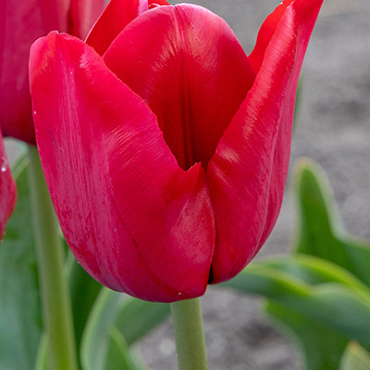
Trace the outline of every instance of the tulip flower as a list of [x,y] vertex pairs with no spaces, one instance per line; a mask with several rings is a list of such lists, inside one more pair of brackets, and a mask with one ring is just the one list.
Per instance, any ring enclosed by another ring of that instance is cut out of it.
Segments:
[[0,129],[0,241],[2,240],[7,222],[15,206],[16,202],[16,186],[10,170],[7,156],[5,150],[2,134]]
[[92,25],[103,10],[104,0],[1,0],[0,11],[0,92],[0,123],[4,136],[11,136],[31,144],[36,144],[32,116],[31,101],[29,91],[28,65],[29,57],[29,50],[32,43],[41,36],[47,35],[52,29],[70,33],[80,38],[84,38]]
[[248,58],[236,37],[224,20],[200,6],[184,4],[174,6],[129,0],[112,0],[85,42],[71,36],[54,32],[36,42],[32,47],[30,67],[31,88],[37,143],[49,190],[66,240],[78,260],[91,275],[110,288],[147,300],[169,302],[201,296],[209,283],[220,283],[237,275],[257,253],[272,230],[280,210],[288,167],[296,87],[303,58],[322,0],[285,0],[266,20],[260,30],[255,48]]

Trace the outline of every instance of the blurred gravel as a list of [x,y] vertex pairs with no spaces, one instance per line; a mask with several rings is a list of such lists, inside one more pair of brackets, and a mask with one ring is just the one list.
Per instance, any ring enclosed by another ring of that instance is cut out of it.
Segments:
[[[291,165],[301,156],[311,157],[323,166],[332,184],[341,215],[348,231],[357,236],[370,239],[370,162],[370,4],[369,0],[326,0],[309,45],[303,68],[304,77],[303,100],[292,146]],[[224,289],[210,287],[202,300],[210,370],[301,370],[299,354],[291,344],[272,326],[264,315],[260,298],[250,296],[246,297]],[[265,18],[279,3],[274,0],[201,0],[195,2],[210,9],[228,21],[248,53],[252,50],[259,27]],[[151,369],[156,370],[176,369],[176,358],[171,324],[169,320],[141,342],[139,349]],[[257,258],[287,253],[291,244],[291,236],[295,221],[294,206],[292,199],[291,188],[288,184],[281,214],[274,231]],[[18,149],[17,144],[11,140],[6,140],[11,159],[17,155]]]

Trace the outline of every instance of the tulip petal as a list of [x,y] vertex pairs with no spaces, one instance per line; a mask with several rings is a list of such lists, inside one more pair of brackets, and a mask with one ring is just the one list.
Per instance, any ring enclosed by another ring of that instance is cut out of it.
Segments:
[[213,202],[216,222],[216,244],[215,255],[212,263],[213,271],[213,282],[217,283],[232,278],[249,262],[258,251],[270,233],[276,221],[281,205],[288,168],[295,96],[297,82],[306,47],[323,0],[295,0],[288,6],[278,22],[275,32],[265,50],[262,64],[252,88],[220,141],[215,154],[208,165],[207,178]]
[[146,101],[156,115],[165,139],[182,168],[187,169],[197,162],[202,162],[204,169],[213,154],[219,140],[253,83],[255,75],[239,42],[226,22],[208,10],[198,6],[186,4],[175,6],[162,6],[144,13],[129,24],[117,37],[103,56],[107,65],[117,76]]
[[25,1],[1,0],[0,5],[0,26],[1,30],[0,45],[1,54],[0,59],[0,123],[4,136],[11,136],[31,144],[35,144],[35,138],[32,117],[31,103],[29,94],[28,75],[29,46],[39,37],[56,28],[66,30],[69,0],[56,1],[46,0],[31,0]]
[[86,33],[103,9],[104,0],[30,0],[24,1],[0,0],[0,23],[1,27],[0,48],[1,52],[0,61],[0,122],[4,136],[11,136],[31,144],[36,144],[32,116],[31,102],[29,93],[28,63],[30,46],[38,37],[46,35],[49,31],[56,30],[72,33],[80,37]]
[[6,224],[15,206],[16,200],[16,185],[14,180],[12,176],[4,146],[2,134],[0,129],[0,240],[1,242],[5,230]]
[[87,271],[104,284],[113,289],[123,291],[142,299],[168,302],[202,295],[206,287],[214,246],[214,221],[204,172],[199,165],[186,172],[179,168],[176,161],[163,139],[154,115],[143,101],[107,69],[103,61],[93,49],[72,36],[51,33],[48,37],[38,40],[32,47],[30,64],[31,86],[36,134],[41,159],[50,192],[63,232],[72,251]]
[[86,43],[91,46],[102,56],[112,42],[117,36],[130,22],[141,14],[149,9],[148,4],[148,0],[111,0],[98,20],[90,32],[86,40]]
[[256,44],[253,50],[249,56],[249,60],[255,72],[257,73],[261,66],[266,48],[271,40],[274,33],[282,15],[283,15],[286,9],[294,0],[285,0],[276,8],[274,12],[269,15],[264,22],[261,27],[258,34]]
[[69,28],[68,33],[69,33],[82,39],[84,39],[88,33],[90,29],[96,21],[102,12],[104,7],[105,0],[71,0],[69,15]]

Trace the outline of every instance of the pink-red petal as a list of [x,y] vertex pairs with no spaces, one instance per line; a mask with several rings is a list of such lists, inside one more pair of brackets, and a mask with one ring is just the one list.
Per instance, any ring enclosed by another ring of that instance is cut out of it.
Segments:
[[28,68],[29,52],[31,45],[38,37],[46,35],[49,31],[56,30],[73,33],[81,37],[93,23],[102,9],[105,0],[71,0],[45,0],[24,0],[20,1],[8,0],[0,0],[0,48],[1,52],[0,59],[0,123],[4,136],[11,136],[31,144],[35,144],[35,139],[29,90]]
[[294,0],[284,0],[275,10],[275,11],[268,16],[262,25],[259,31],[257,38],[256,44],[253,50],[249,56],[249,60],[255,72],[257,73],[263,61],[265,51],[274,33],[282,15],[283,15],[286,9]]
[[149,9],[148,4],[148,0],[111,0],[98,20],[90,32],[86,40],[86,43],[91,46],[102,56],[111,43],[117,36],[130,22],[141,14]]
[[69,21],[68,33],[69,33],[82,39],[86,37],[89,31],[92,26],[100,16],[104,8],[105,0],[70,0]]
[[239,42],[226,22],[211,12],[198,6],[187,4],[176,6],[162,6],[144,13],[129,24],[117,37],[103,56],[108,67],[124,82],[146,101],[156,115],[165,139],[182,168],[187,169],[197,162],[202,162],[204,169],[213,154],[219,140],[253,83],[255,75]]
[[6,226],[6,224],[15,206],[17,194],[16,191],[16,186],[14,180],[12,176],[4,146],[2,134],[0,129],[0,242],[2,239]]
[[94,50],[79,40],[66,35],[52,34],[37,41],[32,48],[30,67],[35,126],[40,155],[52,199],[66,240],[79,261],[94,277],[113,289],[123,291],[143,299],[158,301],[170,301],[202,295],[205,290],[214,247],[214,222],[204,172],[199,165],[186,172],[179,168],[175,159],[163,140],[154,115],[143,101],[109,71],[102,60]]
[[284,12],[264,53],[264,58],[253,86],[219,143],[215,155],[210,161],[207,172],[207,177],[215,212],[216,226],[216,244],[215,255],[212,263],[214,282],[219,282],[232,278],[250,261],[264,243],[276,221],[280,209],[288,167],[295,95],[298,78],[306,47],[323,0],[295,0]]
[[53,29],[60,28],[66,31],[69,0],[56,1],[48,0],[32,0],[24,1],[2,0],[0,4],[0,28],[1,32],[0,43],[1,54],[0,59],[0,123],[4,136],[11,136],[31,144],[35,144],[35,139],[32,118],[31,103],[29,94],[28,75],[29,48],[36,39]]

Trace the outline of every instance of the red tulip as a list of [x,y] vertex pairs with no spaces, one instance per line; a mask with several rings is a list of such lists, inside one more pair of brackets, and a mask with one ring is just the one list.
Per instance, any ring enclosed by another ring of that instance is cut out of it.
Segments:
[[35,139],[29,90],[28,66],[30,45],[39,37],[45,35],[53,30],[68,32],[79,37],[85,37],[89,29],[102,11],[105,0],[1,0],[0,11],[0,123],[4,136],[11,136],[31,144],[36,144]]
[[303,58],[322,0],[290,0],[281,4],[262,26],[254,51],[248,58],[229,26],[218,16],[197,5],[157,6],[131,0],[112,0],[85,43],[69,35],[52,33],[34,43],[31,54],[31,85],[37,141],[47,182],[66,240],[77,258],[90,274],[109,287],[146,300],[169,302],[203,295],[208,282],[217,283],[230,279],[241,271],[262,246],[275,224],[281,205],[288,166],[296,86]]
[[5,150],[2,133],[0,129],[0,241],[2,240],[7,222],[15,206],[16,200],[16,186],[10,170],[7,156]]

